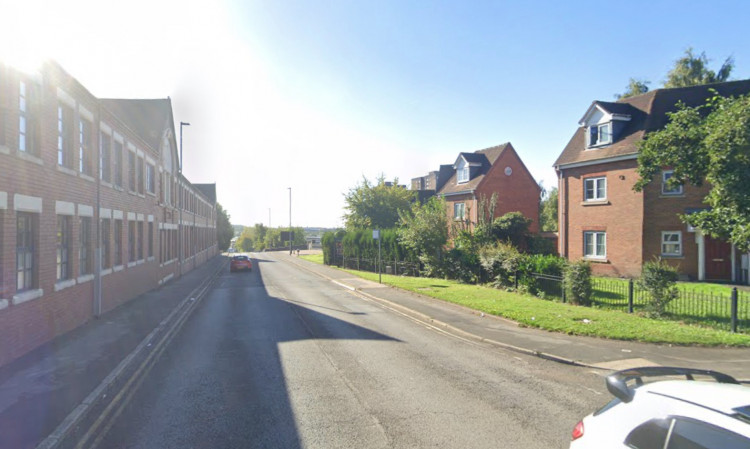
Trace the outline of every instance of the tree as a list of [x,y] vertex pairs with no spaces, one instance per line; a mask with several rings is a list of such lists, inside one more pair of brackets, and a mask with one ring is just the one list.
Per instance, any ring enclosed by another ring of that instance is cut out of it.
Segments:
[[400,216],[399,239],[400,243],[415,253],[423,264],[427,275],[437,275],[441,268],[442,254],[448,239],[448,221],[445,201],[437,197],[433,197],[423,204],[416,202],[412,204],[410,211],[401,211]]
[[650,85],[650,81],[639,79],[634,78],[630,78],[628,86],[623,94],[617,94],[614,96],[618,99],[622,99],[638,95],[643,94],[649,91],[648,83]]
[[553,232],[558,230],[558,190],[556,186],[549,190],[550,191],[543,190],[543,197],[540,203],[540,214],[539,212],[540,230],[543,232]]
[[242,231],[239,236],[235,246],[244,252],[250,252],[255,250],[254,243],[253,228],[248,227],[244,227]]
[[521,247],[524,237],[527,235],[529,226],[532,221],[519,212],[509,212],[500,217],[496,218],[493,223],[493,234],[497,240],[510,242],[517,247]]
[[725,60],[718,72],[715,72],[707,68],[709,61],[704,52],[699,55],[693,55],[693,48],[688,48],[683,56],[675,61],[674,66],[667,75],[667,79],[664,84],[664,88],[682,87],[727,81],[734,66],[734,59],[730,56]]
[[750,251],[750,197],[747,193],[750,176],[750,96],[727,98],[718,96],[709,99],[706,105],[695,107],[678,106],[677,111],[669,114],[670,121],[663,129],[649,134],[639,144],[638,173],[640,178],[633,188],[640,192],[665,167],[670,167],[674,172],[667,185],[673,187],[686,183],[700,187],[705,181],[712,187],[704,200],[711,208],[681,217],[683,221],[699,229],[710,236],[729,240],[743,251]]
[[344,216],[347,229],[366,228],[382,229],[395,227],[399,221],[399,211],[409,211],[415,196],[414,191],[408,190],[398,185],[398,178],[391,183],[385,181],[385,177],[381,175],[374,184],[364,177],[362,183],[345,194],[346,208],[348,212]]
[[220,251],[224,251],[228,249],[232,239],[234,236],[234,230],[230,222],[230,215],[225,211],[221,205],[217,201],[216,205],[217,211],[217,235],[218,247]]

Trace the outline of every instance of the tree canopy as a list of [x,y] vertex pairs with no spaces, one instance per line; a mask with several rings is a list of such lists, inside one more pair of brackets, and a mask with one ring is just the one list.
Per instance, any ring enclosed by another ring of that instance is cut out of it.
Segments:
[[363,177],[362,183],[351,189],[345,196],[346,208],[347,212],[344,217],[346,227],[350,229],[364,228],[385,229],[395,227],[399,221],[399,211],[409,211],[415,198],[414,192],[398,185],[398,178],[391,183],[385,181],[385,176],[380,176],[373,185],[367,178]]
[[640,192],[665,166],[675,170],[667,185],[673,187],[686,183],[698,186],[706,181],[711,187],[710,192],[704,200],[711,208],[682,216],[683,221],[714,237],[727,239],[744,251],[750,250],[750,196],[747,189],[750,184],[750,96],[731,98],[715,96],[704,105],[696,107],[679,106],[677,111],[669,114],[670,122],[661,130],[649,134],[639,143],[638,171],[640,178],[634,188]]
[[234,236],[234,230],[230,222],[230,215],[225,211],[221,205],[217,202],[216,206],[217,210],[217,238],[219,250],[223,251],[229,248],[231,240]]
[[642,94],[648,92],[649,90],[648,84],[650,84],[650,81],[633,78],[630,78],[629,83],[624,93],[615,95],[617,99],[621,99],[630,97]]
[[543,197],[540,203],[539,223],[541,232],[553,232],[558,230],[558,187],[553,187],[549,190],[543,190]]

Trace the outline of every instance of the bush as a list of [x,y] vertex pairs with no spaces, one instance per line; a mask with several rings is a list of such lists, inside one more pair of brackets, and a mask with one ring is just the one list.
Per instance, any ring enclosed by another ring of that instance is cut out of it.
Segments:
[[527,236],[526,241],[526,245],[527,251],[531,254],[553,255],[557,255],[557,249],[553,240],[536,235]]
[[566,291],[566,295],[570,303],[579,305],[590,306],[592,299],[591,265],[586,261],[576,261],[568,264],[564,271],[564,284]]
[[523,261],[523,257],[515,247],[507,243],[498,242],[492,245],[487,245],[480,248],[479,253],[479,260],[483,269],[495,287],[508,287],[514,285],[516,273],[519,269]]
[[670,302],[678,297],[678,290],[676,284],[678,277],[678,273],[676,269],[659,258],[655,260],[644,264],[642,268],[641,278],[638,281],[639,287],[647,291],[649,295],[649,300],[646,306],[646,314],[652,317],[660,317],[664,315],[667,307]]
[[443,265],[445,276],[450,279],[455,279],[465,283],[477,283],[479,279],[480,265],[480,260],[478,256],[474,251],[470,251],[459,248],[453,248],[446,253]]

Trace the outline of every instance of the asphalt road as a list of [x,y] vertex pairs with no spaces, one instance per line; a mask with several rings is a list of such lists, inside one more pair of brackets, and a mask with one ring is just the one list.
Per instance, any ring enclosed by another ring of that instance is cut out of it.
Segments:
[[571,429],[578,419],[609,399],[600,376],[584,369],[533,358],[454,336],[387,309],[289,263],[276,254],[254,254],[255,269],[250,273],[225,273],[195,311],[97,445],[104,448],[478,448],[567,448]]

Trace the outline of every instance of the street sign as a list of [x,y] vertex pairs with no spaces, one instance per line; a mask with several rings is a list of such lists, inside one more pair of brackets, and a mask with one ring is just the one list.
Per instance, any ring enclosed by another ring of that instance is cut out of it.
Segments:
[[373,239],[378,240],[379,240],[379,232],[381,232],[377,229],[373,230]]

